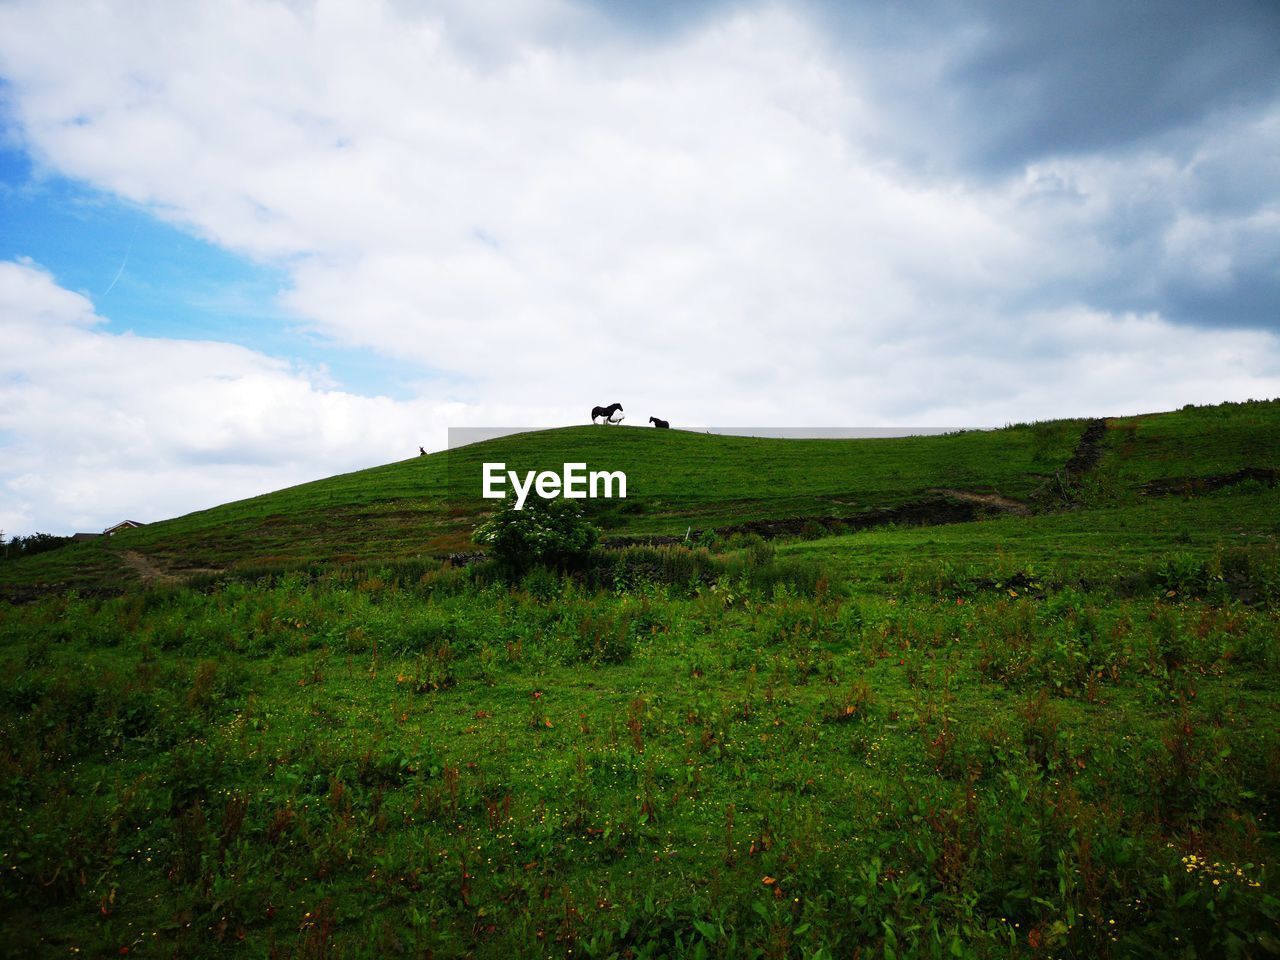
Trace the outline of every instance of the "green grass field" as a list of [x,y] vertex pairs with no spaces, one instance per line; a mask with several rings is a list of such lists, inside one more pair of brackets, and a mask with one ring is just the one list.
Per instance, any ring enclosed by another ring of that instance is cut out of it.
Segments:
[[[572,428],[511,437],[324,480],[0,565],[0,745],[0,912],[8,955],[206,957],[1262,957],[1280,954],[1277,811],[1280,807],[1280,401],[1111,419],[1088,470],[1066,470],[1087,422],[1074,420],[902,440],[780,441],[613,428]],[[535,568],[513,580],[490,562],[457,567],[440,557],[472,550],[482,461],[532,470],[575,460],[628,473],[630,497],[591,509],[607,538],[707,531],[691,545],[600,548],[570,571]],[[888,524],[905,505],[973,506],[972,523]],[[802,535],[765,541],[743,529],[752,520],[794,520]]]

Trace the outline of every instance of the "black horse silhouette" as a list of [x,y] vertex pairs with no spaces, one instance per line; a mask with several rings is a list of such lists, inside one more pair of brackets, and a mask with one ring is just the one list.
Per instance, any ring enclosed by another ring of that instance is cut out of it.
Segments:
[[603,417],[606,423],[618,423],[623,418],[614,419],[615,414],[623,411],[623,406],[619,403],[614,403],[606,407],[597,406],[593,408],[591,416],[592,422],[595,423],[597,417]]
[[648,421],[653,424],[655,428],[667,429],[671,426],[668,421],[662,420],[651,416]]

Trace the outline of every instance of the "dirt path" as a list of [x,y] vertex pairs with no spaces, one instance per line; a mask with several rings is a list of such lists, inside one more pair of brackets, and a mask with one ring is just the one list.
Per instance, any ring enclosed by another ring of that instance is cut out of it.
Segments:
[[1027,505],[1019,501],[996,494],[985,494],[948,488],[935,488],[929,492],[940,494],[950,498],[972,503],[979,504],[1018,515],[1028,515],[1032,512]]
[[[825,534],[853,532],[891,524],[910,526],[925,526],[976,521],[995,512],[1028,516],[1032,512],[1026,504],[998,495],[948,489],[932,489],[929,497],[893,507],[873,508],[858,514],[797,517],[751,521],[712,528],[721,537],[744,533],[756,534],[766,539]],[[612,535],[603,541],[603,546],[618,547],[637,545],[660,546],[687,542],[687,538],[679,535]],[[690,534],[696,541],[704,531],[696,527]]]
[[151,583],[179,583],[179,578],[162,570],[146,556],[136,551],[130,550],[121,551],[121,556],[125,563],[139,575],[144,582]]

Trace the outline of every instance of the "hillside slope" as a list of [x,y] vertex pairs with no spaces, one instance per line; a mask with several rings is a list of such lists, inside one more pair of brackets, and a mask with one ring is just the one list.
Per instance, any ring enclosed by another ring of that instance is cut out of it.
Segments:
[[[592,502],[589,507],[608,535],[682,535],[689,529],[718,528],[786,518],[848,518],[854,526],[880,519],[926,519],[937,505],[965,503],[971,512],[1000,513],[1019,503],[1052,510],[1067,501],[1128,502],[1211,479],[1266,481],[1280,465],[1280,401],[1216,406],[1105,421],[1096,462],[1082,478],[1065,473],[1088,422],[1071,419],[941,436],[846,440],[790,440],[733,437],[685,432],[582,426],[521,434],[320,480],[0,566],[0,587],[47,583],[96,588],[206,572],[307,563],[365,562],[466,551],[478,520],[493,503],[479,498],[483,462],[504,462],[510,470],[559,469],[564,462],[587,462],[589,469],[623,470],[628,476],[628,499]],[[961,519],[970,514],[952,510],[939,519]],[[1232,477],[1248,467],[1260,473]]]

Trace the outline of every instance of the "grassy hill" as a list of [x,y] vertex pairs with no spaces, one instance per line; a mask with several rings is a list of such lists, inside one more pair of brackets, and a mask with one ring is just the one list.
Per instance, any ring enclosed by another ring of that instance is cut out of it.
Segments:
[[[19,596],[35,582],[79,586],[0,606],[0,921],[12,956],[797,958],[862,957],[1266,957],[1280,952],[1280,550],[1280,402],[894,440],[776,441],[639,430],[574,428],[518,436],[323,480],[0,566],[0,585]],[[682,535],[689,526],[721,532],[697,545],[607,547],[571,571],[536,568],[514,579],[489,563],[458,567],[435,556],[471,548],[481,461],[529,469],[576,460],[629,473],[632,498],[594,507],[610,537]]]
[[38,579],[103,582],[134,575],[120,555],[125,550],[143,553],[164,570],[222,569],[273,564],[383,560],[471,550],[471,530],[493,503],[479,498],[483,462],[505,462],[509,469],[560,469],[564,462],[585,462],[593,469],[623,470],[628,476],[628,501],[592,503],[593,512],[609,533],[684,533],[690,525],[709,527],[763,517],[847,514],[903,503],[939,486],[984,489],[1026,497],[1068,458],[1081,430],[1080,422],[1065,421],[1037,426],[948,436],[856,441],[758,439],[624,428],[574,427],[512,436],[327,479],[203,511],[33,559],[21,573]]
[[[559,469],[564,462],[586,462],[590,469],[622,470],[628,475],[629,495],[626,501],[592,501],[588,507],[609,536],[682,535],[689,529],[725,528],[768,519],[845,517],[853,524],[896,519],[892,509],[912,505],[922,508],[903,517],[926,520],[933,506],[942,520],[969,515],[944,508],[960,504],[1000,513],[999,500],[1014,500],[1038,511],[1054,509],[1080,493],[1063,489],[1064,472],[1087,421],[1062,420],[941,436],[847,440],[760,439],[626,428],[574,427],[516,435],[318,481],[218,507],[0,567],[0,587],[44,582],[95,588],[137,581],[145,577],[334,563],[386,562],[472,550],[471,533],[492,502],[479,498],[482,462],[505,462],[510,470]],[[1153,482],[1221,476],[1249,467],[1274,468],[1280,464],[1280,403],[1229,405],[1110,420],[1100,445],[1102,469],[1090,472],[1087,499],[1132,502]]]

